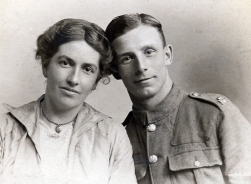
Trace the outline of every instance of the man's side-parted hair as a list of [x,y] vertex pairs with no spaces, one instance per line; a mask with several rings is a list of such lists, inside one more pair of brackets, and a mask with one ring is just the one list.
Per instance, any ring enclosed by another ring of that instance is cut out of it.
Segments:
[[60,45],[73,41],[83,40],[90,46],[100,54],[100,61],[99,63],[100,73],[98,77],[97,82],[103,77],[107,77],[111,74],[113,70],[112,65],[112,51],[110,43],[105,35],[104,30],[97,25],[88,21],[80,19],[63,19],[47,29],[45,32],[38,37],[37,42],[36,59],[41,59],[42,67],[47,68],[50,61],[54,54],[57,53]]
[[[166,40],[163,32],[161,23],[158,20],[151,16],[146,14],[141,14],[135,13],[137,14],[125,14],[114,18],[108,25],[106,29],[106,35],[110,42],[111,43],[117,38],[138,27],[141,25],[147,25],[156,28],[156,29],[159,33],[162,40],[163,46],[164,48],[166,45]],[[121,79],[118,73],[115,71],[112,75],[117,79]],[[116,58],[114,58],[112,64],[113,64],[113,68],[117,69]]]

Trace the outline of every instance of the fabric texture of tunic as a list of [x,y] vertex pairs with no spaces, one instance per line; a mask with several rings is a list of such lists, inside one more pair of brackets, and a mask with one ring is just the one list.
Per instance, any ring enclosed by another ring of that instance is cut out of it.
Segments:
[[174,85],[172,89],[165,99],[158,105],[154,109],[146,111],[134,108],[129,114],[124,123],[133,148],[133,155],[137,179],[139,184],[251,184],[251,125],[241,114],[237,108],[225,97],[219,94],[201,93],[203,94],[195,93],[187,94]]
[[[67,170],[65,174],[67,179],[64,183],[79,184],[77,183],[86,184],[135,184],[136,181],[132,156],[132,150],[130,142],[122,125],[114,122],[107,116],[97,111],[87,104],[85,102],[78,116],[72,132],[67,157]],[[7,184],[17,183],[34,184],[44,183],[41,168],[42,158],[40,155],[42,148],[40,142],[40,130],[39,126],[40,108],[40,102],[45,97],[41,96],[36,102],[32,102],[21,107],[17,108],[8,107],[9,112],[2,117],[0,123],[0,183]]]

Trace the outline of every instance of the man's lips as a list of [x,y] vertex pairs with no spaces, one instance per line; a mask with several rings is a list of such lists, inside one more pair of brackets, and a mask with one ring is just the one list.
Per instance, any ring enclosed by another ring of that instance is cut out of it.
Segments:
[[150,78],[146,78],[135,80],[134,83],[141,83],[148,82],[148,80],[150,80],[155,77],[148,77]]
[[62,87],[60,88],[66,91],[76,93],[80,93],[76,90],[71,88],[66,87]]

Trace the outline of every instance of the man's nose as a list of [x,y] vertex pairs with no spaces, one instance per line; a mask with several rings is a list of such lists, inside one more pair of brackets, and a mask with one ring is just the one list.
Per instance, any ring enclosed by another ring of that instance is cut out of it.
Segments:
[[148,64],[147,59],[143,56],[140,55],[136,57],[137,61],[136,64],[137,62],[137,68],[136,73],[141,73],[148,70]]
[[80,77],[80,73],[79,69],[73,67],[71,71],[68,76],[67,80],[68,84],[72,85],[70,86],[75,86],[79,84]]

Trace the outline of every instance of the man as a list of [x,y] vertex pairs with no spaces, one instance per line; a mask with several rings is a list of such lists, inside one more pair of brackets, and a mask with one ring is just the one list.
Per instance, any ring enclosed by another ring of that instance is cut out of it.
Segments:
[[115,52],[115,56],[114,65],[117,71],[114,75],[117,80],[121,78],[128,91],[130,97],[133,103],[133,108],[127,117],[124,123],[133,148],[133,157],[135,164],[137,180],[139,184],[198,184],[251,183],[251,125],[241,114],[237,108],[224,96],[217,94],[206,94],[192,93],[188,95],[181,90],[174,84],[169,76],[167,66],[172,63],[172,49],[171,45],[167,45],[164,36],[161,25],[155,18],[145,14],[128,14],[117,17],[111,21],[106,30],[107,37],[110,41]]

